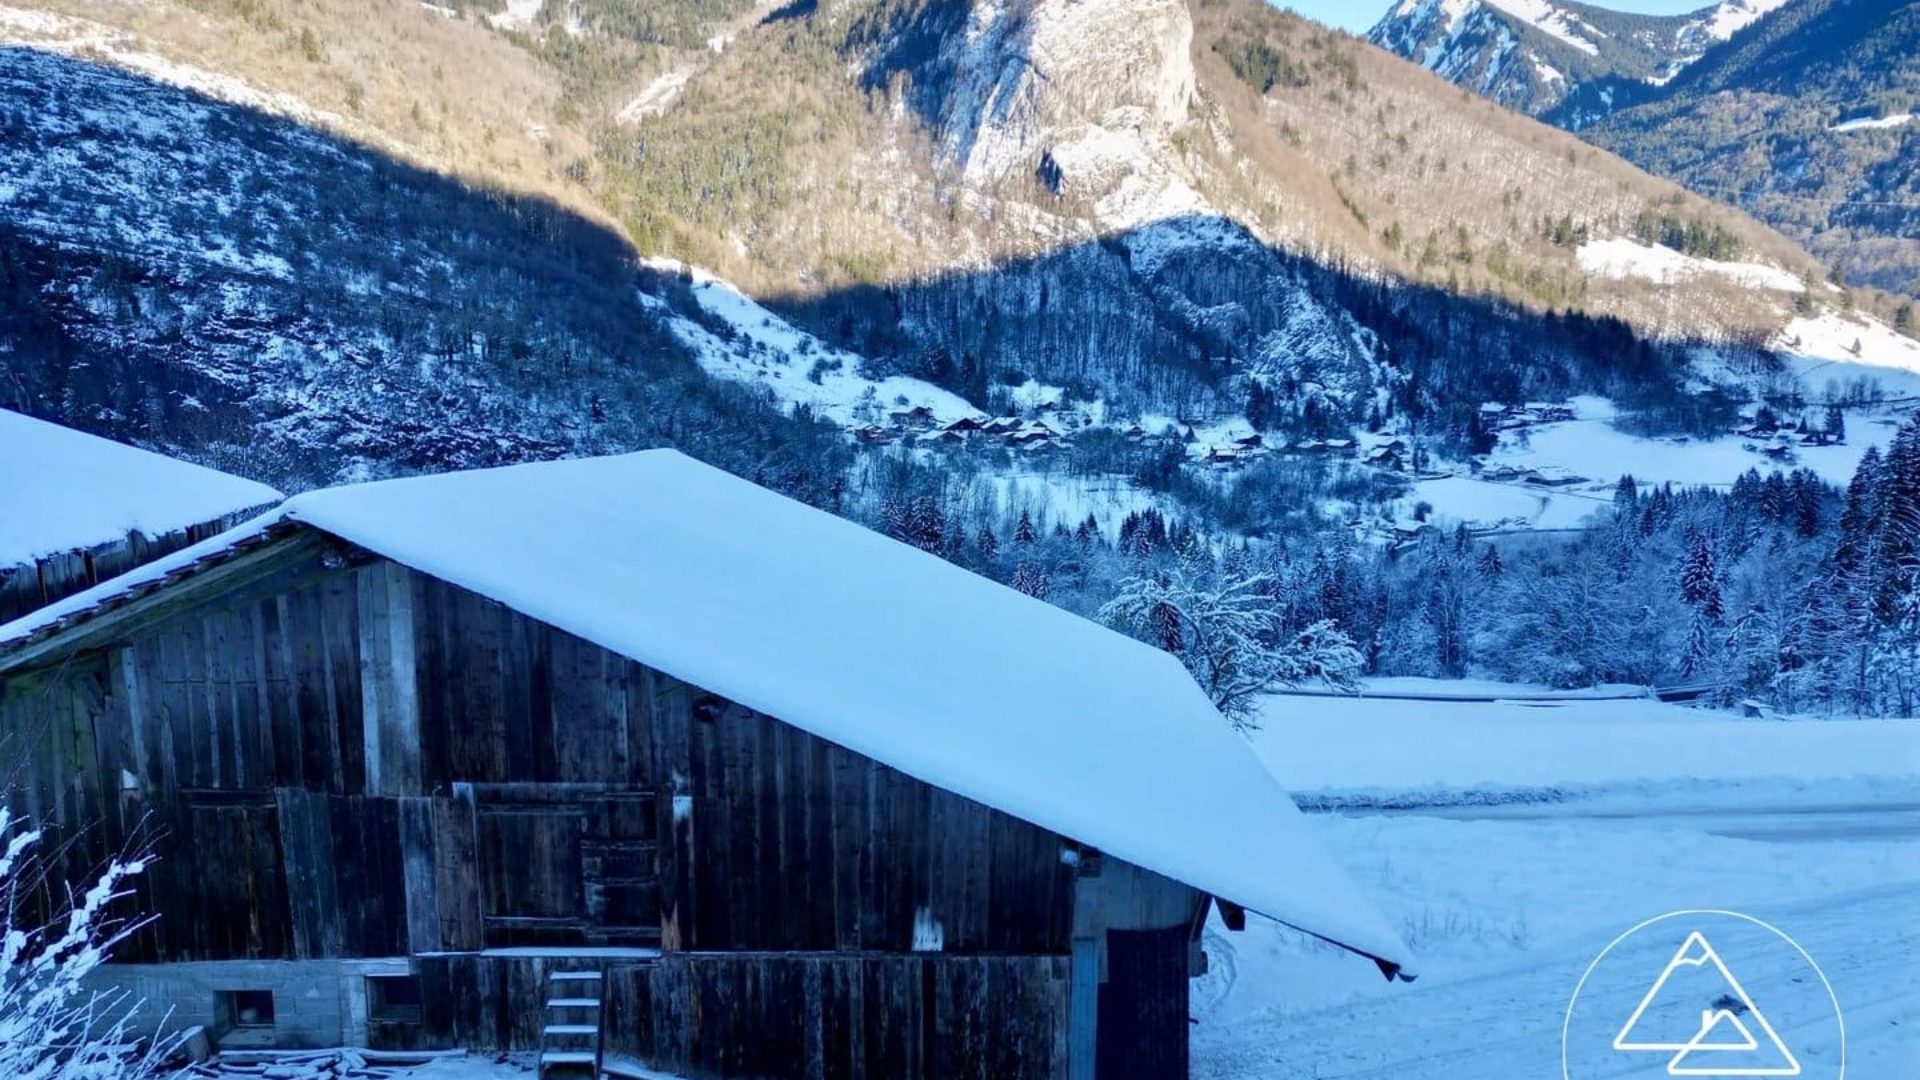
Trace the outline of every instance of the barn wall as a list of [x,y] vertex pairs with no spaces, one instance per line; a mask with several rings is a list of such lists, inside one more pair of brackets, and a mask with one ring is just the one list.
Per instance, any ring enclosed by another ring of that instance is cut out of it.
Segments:
[[[903,1063],[901,1075],[1054,1076],[1090,1060],[1095,1020],[1116,1008],[1162,1019],[1184,1012],[1184,983],[1175,998],[1171,949],[1127,956],[1151,987],[1109,1003],[1107,929],[1165,930],[1191,923],[1198,894],[1110,859],[1101,873],[1070,840],[929,784],[452,586],[379,560],[318,557],[133,627],[126,643],[0,682],[0,723],[37,733],[16,798],[41,817],[102,824],[102,846],[144,822],[160,833],[161,863],[141,884],[143,909],[162,914],[121,959],[315,962],[414,954],[440,1013],[418,1033],[380,1036],[477,1046],[519,1046],[543,1015],[515,972],[475,953],[496,946],[661,945],[666,956],[630,980],[629,1020],[608,1036],[674,1056],[688,1075],[748,1076],[728,1033],[759,1026],[800,1040],[807,1060]],[[865,1041],[828,1040],[844,1018]],[[807,1006],[796,1020],[787,989]]]
[[1055,834],[918,780],[849,750],[671,679],[648,673],[661,776],[673,778],[662,796],[663,884],[667,891],[663,931],[668,948],[699,950],[763,949],[1063,953],[1069,950],[1073,870],[1062,857],[1071,845]]
[[[124,840],[140,822],[160,837],[162,861],[145,886],[152,911],[218,911],[220,919],[161,920],[139,942],[139,959],[253,959],[383,955],[512,944],[581,944],[595,926],[614,926],[626,945],[664,940],[668,948],[1067,953],[1073,876],[1061,838],[639,665],[469,592],[381,561],[356,566],[316,556],[242,588],[202,599],[137,630],[129,644],[5,682],[9,730],[41,730],[22,801],[39,818],[104,824],[96,848]],[[396,757],[389,724],[418,740],[416,794],[387,794],[378,759]],[[403,664],[377,654],[399,649],[411,653]]]
[[915,1080],[1064,1080],[1067,1075],[1068,960],[1064,957],[991,955],[857,955],[810,953],[670,953],[656,963],[609,972],[609,995],[620,1004],[607,1018],[606,1052],[634,1058],[666,1073],[695,1078],[751,1077],[769,1080],[857,1080],[867,1077]]

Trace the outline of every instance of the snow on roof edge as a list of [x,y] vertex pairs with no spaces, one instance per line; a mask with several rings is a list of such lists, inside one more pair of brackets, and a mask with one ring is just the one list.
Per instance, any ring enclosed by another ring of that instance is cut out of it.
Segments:
[[123,541],[130,532],[156,537],[225,520],[281,502],[285,495],[267,484],[8,409],[0,411],[0,488],[8,491],[13,514],[0,522],[0,566],[30,565],[50,556]]

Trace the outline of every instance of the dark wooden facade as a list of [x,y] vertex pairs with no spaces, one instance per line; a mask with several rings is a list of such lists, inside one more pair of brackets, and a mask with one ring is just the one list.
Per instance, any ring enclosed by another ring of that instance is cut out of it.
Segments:
[[[38,819],[76,830],[74,871],[148,828],[163,855],[139,899],[161,917],[119,959],[155,963],[411,956],[422,1002],[417,1016],[369,1024],[368,1039],[399,1047],[537,1048],[546,967],[589,955],[605,972],[600,1047],[688,1077],[1092,1077],[1185,1075],[1187,981],[1206,896],[923,781],[480,597],[308,530],[292,529],[0,657],[0,727],[14,744],[13,798]],[[635,618],[698,618],[698,612],[635,613]]]

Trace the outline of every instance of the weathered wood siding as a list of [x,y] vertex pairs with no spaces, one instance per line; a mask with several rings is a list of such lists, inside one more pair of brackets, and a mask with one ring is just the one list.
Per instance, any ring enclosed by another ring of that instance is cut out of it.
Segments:
[[1062,859],[1069,844],[1056,834],[918,780],[866,757],[662,675],[643,673],[652,686],[653,724],[660,747],[659,775],[672,779],[662,798],[666,908],[664,932],[670,949],[933,950],[949,952],[1064,953],[1069,949],[1073,871]]
[[[638,700],[640,665],[477,595],[421,574],[412,574],[423,782],[428,789],[451,783],[586,782],[653,790],[654,756],[644,703]],[[692,612],[665,617],[696,617]]]
[[122,538],[88,548],[49,554],[29,563],[0,568],[0,624],[13,619],[224,531],[247,515],[237,514],[154,536],[135,531]]
[[[128,641],[37,675],[4,680],[7,731],[38,731],[21,794],[36,817],[103,825],[95,854],[143,821],[165,833],[149,899],[163,919],[142,938],[142,960],[370,956],[512,944],[663,943],[670,949],[866,950],[1065,954],[1069,950],[1073,879],[1062,838],[652,670],[470,592],[379,560],[326,558],[318,554],[135,625]],[[397,724],[419,743],[416,764],[389,737]],[[167,912],[219,913],[170,921]],[[395,782],[395,766],[418,776]]]
[[1063,1080],[1067,1076],[1069,961],[1061,956],[969,955],[965,956],[790,953],[676,953],[650,965],[609,971],[608,996],[618,1003],[607,1019],[606,1049],[692,1079],[749,1077],[771,1080],[1013,1080]]
[[214,790],[270,792],[279,786],[357,795],[365,786],[356,592],[351,573],[301,569],[261,586],[265,593],[239,602],[184,612],[149,630],[114,655],[118,678],[109,721],[122,737],[123,765],[150,791]]

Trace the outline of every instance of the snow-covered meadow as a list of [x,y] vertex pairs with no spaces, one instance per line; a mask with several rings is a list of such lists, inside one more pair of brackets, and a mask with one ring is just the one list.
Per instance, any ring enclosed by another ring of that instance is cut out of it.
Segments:
[[[1599,693],[1557,700],[1537,688],[1400,680],[1368,688],[1397,698],[1273,697],[1254,746],[1308,808],[1322,842],[1385,910],[1421,958],[1425,974],[1413,985],[1386,984],[1372,967],[1255,916],[1242,934],[1214,922],[1206,938],[1213,969],[1196,985],[1194,1075],[1206,1077],[1527,1077],[1555,1075],[1563,1016],[1584,969],[1611,939],[1643,920],[1681,909],[1731,909],[1766,919],[1801,942],[1831,981],[1847,1022],[1847,1076],[1876,1080],[1909,1077],[1920,1062],[1920,978],[1911,965],[1920,929],[1920,724],[1908,721],[1760,720]],[[1806,1076],[1834,1076],[1840,1047],[1811,1034],[1798,1045]]]

